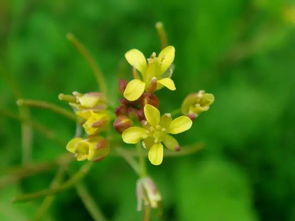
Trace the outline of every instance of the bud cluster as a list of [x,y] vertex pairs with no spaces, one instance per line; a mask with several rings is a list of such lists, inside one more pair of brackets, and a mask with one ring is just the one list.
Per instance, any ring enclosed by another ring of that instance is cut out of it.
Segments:
[[73,92],[73,95],[68,95],[60,94],[58,99],[62,100],[67,101],[74,111],[79,121],[82,125],[86,134],[86,138],[76,137],[69,141],[67,145],[67,150],[75,155],[78,161],[83,160],[94,160],[94,161],[102,159],[109,153],[109,148],[108,141],[100,133],[107,129],[110,119],[109,115],[106,109],[107,108],[105,96],[101,93],[97,92],[91,92],[83,94],[77,92]]

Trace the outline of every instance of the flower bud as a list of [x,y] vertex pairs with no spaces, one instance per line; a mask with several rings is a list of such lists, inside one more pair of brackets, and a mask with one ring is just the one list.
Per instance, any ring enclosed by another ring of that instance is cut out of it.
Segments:
[[188,115],[191,119],[195,119],[199,114],[208,110],[210,106],[214,101],[214,95],[209,93],[204,93],[206,92],[202,90],[198,92],[188,95],[183,101],[181,109],[182,113]]
[[141,104],[143,108],[146,104],[150,104],[155,107],[159,107],[159,100],[157,96],[155,94],[146,92],[146,93],[143,94],[141,100]]
[[120,79],[119,82],[119,90],[121,94],[123,94],[125,90],[128,83],[128,81],[123,79]]
[[132,122],[129,118],[124,115],[121,115],[117,117],[114,122],[113,125],[117,132],[122,133],[123,131],[131,126],[132,126],[133,123]]
[[153,181],[150,177],[146,177],[139,179],[137,182],[136,188],[137,202],[137,209],[138,211],[142,210],[142,204],[143,202],[145,206],[148,206],[152,208],[157,208],[162,199],[161,195],[157,187]]
[[118,116],[127,114],[127,109],[126,105],[120,105],[117,109],[116,107],[115,114]]
[[78,92],[73,92],[73,97],[75,97],[75,101],[70,102],[70,105],[74,107],[77,110],[93,109],[97,109],[101,110],[106,109],[106,100],[105,96],[101,93],[97,92],[91,92],[83,94],[82,94]]
[[74,154],[78,161],[88,160],[91,161],[95,161],[100,160],[104,158],[108,155],[109,151],[109,147],[108,143],[105,138],[101,137],[95,137],[87,139],[83,139],[79,137],[76,137],[69,141],[66,147],[66,149],[70,152]]

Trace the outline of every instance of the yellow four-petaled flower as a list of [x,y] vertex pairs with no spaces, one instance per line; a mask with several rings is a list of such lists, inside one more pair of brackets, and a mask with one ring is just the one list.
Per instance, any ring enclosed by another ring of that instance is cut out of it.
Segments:
[[155,84],[155,88],[152,90],[156,90],[161,88],[164,86],[171,90],[176,90],[173,80],[171,78],[170,74],[165,74],[173,62],[175,55],[175,48],[172,46],[168,46],[161,51],[158,58],[154,52],[150,58],[146,59],[142,52],[136,49],[132,49],[128,51],[125,55],[125,57],[129,64],[133,66],[137,70],[141,73],[141,79],[134,79],[129,82],[124,92],[124,96],[127,100],[132,101],[136,100],[143,94],[145,90],[149,91],[151,84]]
[[163,158],[163,143],[169,150],[179,150],[179,145],[177,140],[168,134],[178,134],[183,132],[191,128],[192,124],[191,119],[185,116],[181,116],[173,120],[170,114],[165,114],[161,117],[158,109],[151,105],[148,104],[144,106],[144,114],[147,120],[146,124],[142,127],[131,127],[123,131],[122,136],[124,142],[130,144],[135,144],[143,140],[144,147],[148,150],[148,157],[150,161],[153,165],[161,165]]

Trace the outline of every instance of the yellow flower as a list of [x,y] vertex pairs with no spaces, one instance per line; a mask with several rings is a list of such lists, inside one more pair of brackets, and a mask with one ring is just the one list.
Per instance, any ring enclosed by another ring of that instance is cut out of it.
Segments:
[[209,110],[210,105],[214,102],[214,95],[209,93],[205,93],[205,91],[201,90],[200,91],[196,93],[190,94],[185,98],[182,104],[181,110],[183,114],[185,114],[189,115],[194,118],[198,116],[201,113]]
[[176,90],[173,80],[170,78],[172,74],[167,73],[167,71],[173,62],[175,55],[175,48],[172,46],[168,46],[161,51],[157,58],[155,53],[152,54],[151,58],[146,59],[142,52],[136,49],[132,49],[128,51],[125,55],[125,57],[129,64],[133,66],[137,70],[141,73],[141,78],[132,80],[128,83],[124,92],[124,96],[127,100],[131,101],[135,101],[142,95],[145,90],[147,91],[153,88],[152,90],[156,90],[161,88],[164,86],[171,90]]
[[96,137],[87,139],[83,139],[79,137],[76,137],[69,141],[66,147],[66,149],[70,152],[74,154],[78,161],[88,160],[91,161],[95,161],[100,160],[107,156],[109,152],[109,148],[107,140],[106,140],[102,137]]
[[91,92],[83,94],[82,94],[78,92],[73,92],[74,98],[75,98],[74,102],[70,102],[70,105],[74,107],[77,110],[93,109],[97,109],[101,110],[106,108],[106,101],[105,97],[102,93],[96,92]]
[[130,144],[135,144],[143,140],[144,147],[148,149],[148,157],[150,161],[153,165],[161,165],[163,158],[163,143],[169,150],[179,150],[179,145],[177,140],[168,134],[178,134],[183,132],[191,128],[192,124],[191,119],[186,116],[181,116],[173,120],[172,119],[170,114],[164,114],[161,118],[159,110],[150,104],[146,104],[144,107],[144,114],[147,121],[145,127],[131,127],[123,131],[122,136],[124,142]]
[[105,111],[100,111],[96,112],[91,110],[86,110],[82,111],[78,111],[76,112],[77,116],[78,116],[83,119],[86,120],[83,124],[83,127],[88,135],[93,135],[98,133],[106,129],[109,121],[109,116],[107,112]]

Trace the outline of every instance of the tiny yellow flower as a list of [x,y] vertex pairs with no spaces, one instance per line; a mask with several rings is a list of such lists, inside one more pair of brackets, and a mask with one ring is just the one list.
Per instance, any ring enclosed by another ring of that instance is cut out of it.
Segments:
[[144,92],[149,90],[153,88],[152,90],[156,90],[161,88],[164,86],[171,90],[176,90],[173,80],[170,78],[172,74],[167,73],[167,71],[173,62],[175,55],[175,48],[172,46],[168,46],[161,51],[158,58],[154,52],[150,58],[146,59],[142,52],[136,49],[132,49],[128,51],[125,55],[125,57],[129,64],[133,66],[137,70],[141,73],[141,79],[134,79],[130,81],[127,85],[125,90],[123,94],[126,99],[130,101],[134,101],[138,99]]
[[109,121],[109,116],[107,112],[105,111],[98,111],[98,112],[90,110],[86,110],[82,111],[77,111],[76,114],[81,118],[85,120],[84,124],[83,122],[83,127],[85,131],[88,135],[93,135],[98,133],[106,129]]
[[150,104],[146,104],[144,107],[144,114],[147,121],[145,127],[131,127],[123,131],[122,136],[124,142],[130,144],[135,144],[143,140],[144,147],[148,150],[148,157],[150,161],[153,165],[161,165],[163,158],[163,143],[169,150],[179,150],[179,145],[176,139],[168,134],[178,134],[183,132],[191,128],[192,123],[191,119],[186,116],[181,116],[173,120],[170,114],[164,114],[161,118],[159,110]]
[[69,141],[66,147],[66,149],[70,152],[74,154],[78,161],[88,160],[91,161],[95,161],[100,160],[107,156],[109,152],[109,148],[107,140],[106,140],[102,137],[96,137],[87,139],[83,139],[79,137],[76,137]]
[[184,100],[182,104],[181,110],[183,114],[188,115],[194,118],[198,116],[201,113],[209,110],[210,106],[214,101],[214,95],[209,93],[204,93],[206,92],[202,90],[196,93],[190,94],[184,99]]
[[77,111],[81,110],[90,109],[105,109],[106,107],[106,101],[105,97],[102,93],[96,92],[91,92],[83,94],[82,94],[78,92],[73,92],[73,93],[75,100],[74,102],[70,102],[70,105],[74,107]]

